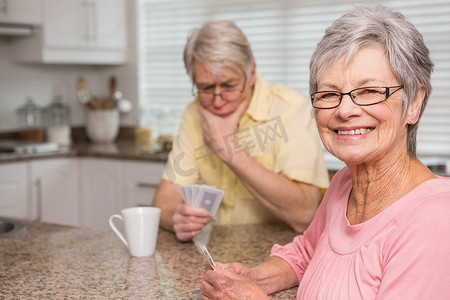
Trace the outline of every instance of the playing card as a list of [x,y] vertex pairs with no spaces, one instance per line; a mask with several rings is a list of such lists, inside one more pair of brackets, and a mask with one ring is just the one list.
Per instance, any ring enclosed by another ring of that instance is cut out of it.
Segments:
[[213,270],[215,269],[216,265],[205,245],[204,244],[200,246],[201,250],[206,258],[208,262]]
[[218,190],[205,187],[201,189],[197,198],[196,202],[196,206],[207,209],[210,213],[211,217],[215,215],[219,206],[223,195],[223,191],[222,190]]
[[193,185],[192,188],[192,205],[197,206],[198,206],[198,202],[196,201],[199,193],[200,191],[203,187],[203,185]]
[[179,186],[179,189],[183,199],[186,204],[189,204],[189,198],[188,200],[187,192],[188,186]]
[[224,191],[218,189],[214,186],[210,186],[202,184],[201,185],[195,184],[197,185],[188,185],[179,187],[180,192],[186,204],[204,208],[209,211],[211,216],[215,215],[222,199]]

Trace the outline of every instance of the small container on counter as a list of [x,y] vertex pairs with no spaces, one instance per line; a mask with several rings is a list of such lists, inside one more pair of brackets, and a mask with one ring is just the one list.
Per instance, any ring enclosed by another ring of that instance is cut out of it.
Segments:
[[139,145],[146,145],[151,144],[152,140],[152,129],[148,127],[137,127],[135,131],[136,143]]
[[148,127],[144,127],[140,126],[135,130],[135,139],[137,147],[140,152],[154,152],[154,147],[152,139],[152,129]]
[[113,143],[116,139],[118,135],[119,129],[119,113],[117,109],[99,109],[95,110],[89,109],[87,111],[87,122],[86,126],[87,134],[91,142],[96,143],[102,144],[109,143]]
[[54,101],[48,106],[44,110],[45,121],[46,127],[47,141],[55,143],[62,147],[68,147],[72,144],[71,139],[70,114],[70,109],[67,105],[63,103],[61,96],[55,96]]
[[27,141],[40,142],[44,141],[44,136],[42,116],[42,109],[36,105],[31,97],[27,97],[24,105],[18,108],[16,112],[17,112],[19,129],[19,139]]

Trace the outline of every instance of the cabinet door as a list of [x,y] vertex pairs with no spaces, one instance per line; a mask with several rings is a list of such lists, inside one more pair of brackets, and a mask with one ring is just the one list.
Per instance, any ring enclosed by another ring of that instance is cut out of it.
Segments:
[[41,13],[40,0],[0,0],[0,22],[10,23],[14,24],[18,24],[33,25],[41,23]]
[[148,206],[152,204],[155,193],[159,184],[164,167],[164,163],[160,162],[124,162],[124,180],[125,184],[124,207],[141,206]]
[[127,59],[127,37],[126,8],[132,4],[123,0],[42,0],[42,11],[43,17],[42,28],[33,35],[29,37],[13,40],[13,55],[16,60],[22,62],[43,63],[110,65],[123,64]]
[[90,6],[89,1],[85,0],[44,0],[43,7],[43,12],[45,17],[43,22],[44,46],[51,47],[68,47],[75,48],[86,47],[90,42],[90,29],[89,29],[91,14],[89,14]]
[[8,163],[0,165],[0,216],[22,218],[29,218],[28,185],[28,175],[27,164],[23,161],[18,163]]
[[125,50],[127,46],[126,33],[127,26],[126,25],[126,4],[124,0],[96,0],[92,2],[91,6],[92,24],[91,22],[92,41],[99,48],[121,49]]
[[56,159],[52,159],[38,160],[30,162],[31,187],[34,211],[33,215],[40,221],[66,225],[71,225],[76,226],[80,225],[79,184],[78,177],[79,173],[78,168],[78,160],[75,158],[66,158]]
[[44,42],[46,47],[61,47],[97,49],[103,49],[107,48],[118,49],[126,49],[126,24],[125,15],[126,9],[124,0],[45,0],[44,11],[45,15],[44,24]]
[[101,228],[109,228],[108,220],[111,215],[120,211],[120,202],[122,195],[123,186],[120,180],[121,168],[120,162],[114,160],[100,159],[91,159],[87,158],[81,160],[82,205],[83,217],[82,226]]

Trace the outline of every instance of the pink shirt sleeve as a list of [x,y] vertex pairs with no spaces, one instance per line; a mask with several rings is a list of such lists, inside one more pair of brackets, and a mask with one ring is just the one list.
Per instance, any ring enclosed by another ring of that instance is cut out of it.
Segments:
[[329,192],[332,187],[330,187],[321,204],[319,207],[313,220],[309,226],[305,231],[303,235],[299,235],[294,238],[292,242],[286,245],[282,246],[276,243],[272,248],[270,256],[277,256],[289,263],[297,275],[300,282],[306,269],[313,255],[318,241],[325,227],[327,220],[327,204],[329,201]]

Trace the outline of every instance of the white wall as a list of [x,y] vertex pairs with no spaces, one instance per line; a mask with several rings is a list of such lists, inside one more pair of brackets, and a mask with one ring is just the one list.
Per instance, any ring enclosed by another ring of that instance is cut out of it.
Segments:
[[83,76],[87,81],[89,90],[94,94],[106,95],[108,90],[108,77],[114,74],[117,78],[118,88],[123,92],[124,96],[133,103],[133,111],[125,115],[121,115],[121,126],[133,126],[137,124],[137,112],[138,100],[136,54],[136,32],[135,28],[136,20],[134,5],[135,1],[127,1],[129,58],[127,64],[120,66],[60,65],[30,64],[23,64],[15,62],[12,54],[11,39],[21,37],[10,37],[0,36],[0,132],[15,130],[18,126],[16,111],[18,107],[24,105],[26,96],[32,96],[38,105],[45,106],[52,102],[53,85],[62,86],[66,93],[66,100],[71,110],[71,122],[73,126],[83,126],[85,122],[85,110],[76,97],[76,84],[78,76]]

